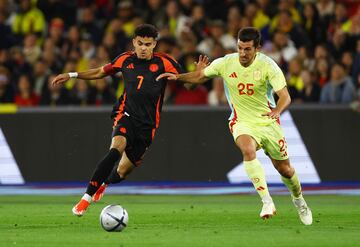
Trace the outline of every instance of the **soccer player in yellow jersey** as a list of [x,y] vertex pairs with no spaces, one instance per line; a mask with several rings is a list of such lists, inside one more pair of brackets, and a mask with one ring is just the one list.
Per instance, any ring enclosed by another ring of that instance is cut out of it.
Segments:
[[[259,216],[264,219],[269,218],[276,214],[276,209],[268,189],[263,168],[256,156],[256,151],[262,147],[271,160],[274,166],[281,175],[283,181],[291,193],[293,202],[304,225],[312,225],[312,214],[303,197],[299,180],[294,169],[290,164],[285,137],[280,126],[279,118],[284,109],[290,104],[291,100],[286,85],[286,81],[282,71],[273,60],[259,51],[261,35],[256,28],[247,27],[240,30],[238,34],[238,52],[224,56],[215,60],[203,70],[182,74],[163,73],[158,79],[165,77],[170,80],[177,80],[194,84],[202,83],[213,77],[219,76],[224,79],[224,87],[229,104],[232,110],[232,114],[230,118],[229,127],[235,142],[243,154],[245,170],[262,200],[263,206]],[[200,60],[203,64],[207,64],[209,59],[205,56],[201,56]],[[273,95],[274,90],[279,98],[276,105]]]

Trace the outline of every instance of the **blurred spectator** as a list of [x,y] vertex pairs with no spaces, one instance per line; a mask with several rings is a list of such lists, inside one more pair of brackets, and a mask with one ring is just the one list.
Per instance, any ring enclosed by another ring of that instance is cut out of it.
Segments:
[[307,70],[303,70],[300,75],[304,86],[302,90],[299,95],[299,100],[301,100],[301,102],[308,103],[315,103],[319,102],[321,89],[319,85],[315,82],[315,77],[311,72]]
[[317,60],[315,68],[316,70],[316,75],[318,83],[321,86],[319,87],[323,87],[329,80],[330,66],[328,60],[325,59],[325,58],[321,58]]
[[182,65],[183,69],[188,72],[195,71],[196,67],[195,62],[196,62],[198,57],[200,54],[195,52],[191,53],[188,53],[184,55],[179,59],[179,63]]
[[188,28],[190,28],[190,18],[182,14],[182,13],[179,8],[177,1],[173,0],[169,0],[166,6],[166,26],[167,26],[171,36],[176,37],[180,37],[181,33],[187,29]]
[[89,98],[89,103],[94,104],[97,106],[102,105],[111,105],[115,103],[116,99],[114,92],[110,88],[108,83],[105,78],[100,78],[102,79],[97,79],[95,82],[95,87],[94,87],[90,89]]
[[123,0],[118,3],[116,16],[123,24],[123,29],[128,37],[132,37],[133,34],[135,29],[136,25],[134,22],[134,20],[136,16],[134,8],[132,1],[128,0]]
[[116,40],[116,38],[114,34],[115,33],[109,32],[104,35],[102,44],[109,54],[112,60],[113,59],[118,55],[117,54],[121,53],[117,43]]
[[63,67],[63,61],[61,56],[59,55],[61,54],[59,49],[55,46],[54,42],[50,39],[46,39],[44,43],[43,49],[42,58],[47,64],[52,72],[57,73],[61,72],[61,71]]
[[69,56],[70,52],[75,50],[79,50],[80,45],[80,41],[81,37],[80,36],[80,32],[77,26],[71,26],[68,31],[67,34],[66,38],[64,41],[63,48],[62,46],[62,51],[65,56]]
[[327,60],[329,63],[333,63],[334,62],[333,59],[329,53],[327,45],[323,44],[325,43],[319,43],[321,44],[317,44],[314,51],[314,58],[317,60],[322,59],[322,58]]
[[301,47],[299,47],[297,57],[301,62],[304,69],[309,69],[307,70],[314,71],[315,69],[315,62],[316,62],[314,58],[310,55],[311,53],[310,49],[307,48],[303,46]]
[[12,13],[12,9],[14,8],[14,4],[12,1],[6,0],[0,0],[0,15],[4,18],[2,23],[5,25],[10,26],[11,26],[11,22],[14,16],[14,13]]
[[30,34],[27,34],[24,39],[23,50],[24,55],[26,60],[30,65],[34,65],[34,63],[38,60],[41,55],[41,49],[36,43],[37,38],[35,34]]
[[300,93],[303,89],[304,88],[304,84],[300,74],[302,70],[302,66],[301,61],[297,58],[293,58],[289,63],[288,73],[287,76],[287,80],[289,92],[292,99],[296,99],[300,97]]
[[89,82],[85,80],[77,79],[75,83],[74,87],[70,93],[71,100],[72,104],[84,106],[88,105],[91,103],[90,100],[90,87]]
[[261,8],[258,7],[257,3],[251,3],[251,2],[246,5],[244,13],[245,17],[250,21],[251,26],[252,26],[260,30],[260,31],[266,27],[270,24],[270,18],[263,12]]
[[185,53],[185,54],[190,53],[195,53],[195,48],[188,48],[181,50],[175,38],[169,37],[159,38],[156,48],[156,52],[165,53],[170,55],[177,60],[180,60],[182,55]]
[[181,12],[185,15],[188,16],[190,16],[194,5],[194,1],[192,0],[179,0]]
[[[238,31],[239,31],[241,27],[242,17],[241,12],[238,6],[234,5],[229,8],[227,18],[227,28],[228,32],[233,38],[237,39]],[[248,20],[245,16],[244,18],[249,22],[249,26],[250,24],[250,20]]]
[[303,29],[306,33],[309,38],[310,46],[310,48],[314,49],[315,45],[319,43],[326,42],[326,24],[323,20],[319,18],[319,14],[317,9],[315,3],[312,2],[308,2],[304,4],[302,19],[303,19],[302,26]]
[[0,49],[0,67],[4,67],[8,69],[12,68],[11,67],[11,64],[10,55],[9,51],[5,49]]
[[331,18],[328,28],[328,39],[330,39],[334,35],[336,31],[341,30],[343,34],[350,31],[350,21],[347,13],[347,9],[344,3],[338,2],[335,5],[334,13]]
[[97,47],[95,55],[96,55],[96,59],[98,64],[100,65],[104,65],[110,62],[111,60],[109,54],[107,50],[104,46],[101,45]]
[[59,18],[65,21],[66,26],[71,26],[76,24],[76,11],[78,7],[78,1],[73,1],[53,0],[37,0],[37,5],[40,10],[44,13],[46,13],[45,17],[48,23],[49,22],[55,18]]
[[[7,18],[5,10],[0,10],[0,32],[1,36],[0,43],[0,49],[7,49],[11,47],[15,42],[15,38],[12,32],[11,28],[6,22],[6,18]],[[4,2],[6,1],[1,1]]]
[[217,42],[216,41],[210,54],[210,56],[213,60],[214,59],[221,57],[222,57],[227,54],[235,52],[235,49],[230,49],[226,50],[222,45],[221,43]]
[[329,16],[330,16],[334,13],[335,5],[334,0],[317,0],[316,6],[320,16],[323,18]]
[[45,91],[40,100],[40,105],[55,106],[67,105],[71,103],[68,93],[68,92],[64,87],[63,85],[53,86],[52,87],[51,81],[57,76],[53,74],[48,77],[47,84],[48,90]]
[[228,104],[224,89],[224,83],[222,78],[218,77],[217,77],[213,79],[212,88],[208,95],[208,104],[214,106],[220,105],[224,105]]
[[16,46],[15,46],[10,49],[10,57],[11,55],[10,65],[11,73],[13,77],[13,80],[17,81],[20,75],[25,74],[31,74],[32,70],[31,66],[26,60],[21,48]]
[[188,35],[183,35],[180,40],[179,45],[181,48],[182,53],[181,56],[185,56],[190,53],[195,53],[197,52],[196,45],[197,47],[196,39],[194,35],[192,35],[192,32],[190,32],[186,34]]
[[358,9],[356,14],[351,18],[350,23],[350,28],[349,33],[352,37],[353,35],[355,39],[359,39],[360,33],[360,6],[358,6]]
[[[278,3],[278,13],[273,17],[271,21],[270,28],[271,32],[272,32],[279,27],[279,23],[281,25],[280,30],[287,33],[286,28],[292,28],[290,27],[295,25],[293,24],[300,24],[301,22],[301,16],[299,12],[296,8],[295,5],[295,1],[285,0],[280,0]],[[291,22],[287,23],[284,22],[285,18],[284,16],[286,13],[286,20]]]
[[[69,91],[74,92],[76,79],[70,80],[66,83],[64,88],[49,89],[47,78],[50,74],[84,70],[106,64],[123,52],[132,49],[132,37],[134,29],[137,25],[144,22],[155,24],[161,31],[156,51],[170,54],[182,64],[186,71],[192,71],[200,51],[214,59],[237,50],[237,34],[240,28],[247,26],[254,26],[260,29],[262,36],[262,51],[274,59],[289,76],[289,88],[293,97],[302,102],[316,101],[317,87],[324,87],[330,80],[330,69],[336,61],[345,67],[344,78],[351,76],[355,86],[360,72],[360,1],[310,0],[297,1],[293,0],[249,0],[245,1],[235,0],[224,1],[212,0],[104,0],[97,1],[25,0],[0,0],[0,65],[2,78],[0,100],[15,102],[14,95],[15,89],[21,75],[27,75],[31,80],[35,94],[41,97],[42,104],[64,105],[72,103],[67,95]],[[185,90],[182,86],[169,84],[166,90],[168,99],[165,103],[207,103],[207,92],[210,100],[221,85],[213,80],[192,91]],[[112,101],[112,91],[116,92],[117,97],[121,95],[124,85],[119,76],[106,77],[105,92],[95,88],[98,82],[94,81],[88,82],[89,98],[86,104],[95,104],[97,98],[102,103]],[[296,67],[306,71],[301,74]],[[310,81],[308,73],[314,78]]]
[[348,48],[346,41],[346,34],[341,29],[337,29],[332,37],[331,41],[328,48],[330,53],[335,59],[336,60],[340,60],[341,58],[342,53],[346,51]]
[[199,4],[195,5],[194,4],[191,15],[191,28],[197,39],[197,42],[199,42],[205,38],[208,31],[207,23],[203,6]]
[[31,0],[21,0],[19,4],[19,9],[13,20],[12,27],[13,32],[18,35],[18,38],[21,39],[25,35],[31,33],[36,34],[38,38],[43,36],[46,25],[46,22],[43,14],[41,10],[39,10]]
[[278,22],[277,20],[276,26],[274,26],[272,30],[276,30],[288,34],[290,39],[294,42],[296,47],[304,46],[308,47],[310,44],[309,38],[307,36],[305,32],[299,24],[292,19],[290,11],[286,10],[284,10],[279,13],[278,18]]
[[92,40],[97,46],[101,41],[102,33],[102,27],[98,26],[96,21],[95,20],[94,10],[90,7],[84,7],[80,13],[80,32],[82,36]]
[[55,45],[56,46],[60,49],[61,49],[64,44],[64,36],[63,38],[64,32],[64,22],[62,19],[58,18],[55,18],[51,20],[49,27],[49,39],[51,39]]
[[44,60],[40,59],[34,64],[33,78],[34,76],[34,93],[38,96],[40,97],[47,89],[47,79],[50,74],[50,70],[49,70],[48,66]]
[[162,29],[165,25],[166,14],[165,12],[164,1],[162,0],[147,0],[147,8],[144,8],[143,13],[144,11],[144,19],[146,23],[151,23],[157,27]]
[[294,45],[293,41],[289,39],[288,35],[282,32],[278,31],[277,31],[273,34],[272,41],[264,44],[263,51],[269,56],[276,61],[279,66],[283,69],[287,69],[287,63],[296,56],[297,52],[297,50]]
[[14,90],[10,83],[9,72],[5,67],[1,67],[0,65],[0,104],[3,103],[13,103],[14,99]]
[[[117,18],[110,21],[106,30],[106,34],[103,36],[105,36],[110,32],[114,35],[115,41],[115,45],[113,45],[115,48],[115,50],[118,50],[120,54],[121,53],[128,49],[127,48],[128,43],[131,41],[131,38],[127,37],[127,35],[124,30],[124,23],[119,19]],[[105,39],[104,38],[102,42],[104,42]],[[116,54],[114,55],[119,55],[117,54]]]
[[276,14],[277,10],[277,6],[274,4],[273,4],[271,0],[256,0],[257,3],[262,12],[270,18],[273,18]]
[[80,50],[81,56],[77,64],[77,71],[82,71],[90,69],[90,59],[95,57],[96,49],[95,45],[89,37],[85,37],[87,38],[82,39],[80,43]]
[[340,61],[342,65],[343,65],[345,69],[345,73],[349,75],[351,74],[353,64],[354,60],[352,52],[348,51],[345,51],[345,52],[341,54],[341,61]]
[[215,45],[217,42],[221,44],[225,49],[233,50],[237,50],[237,46],[236,39],[229,34],[228,35],[225,31],[225,27],[224,23],[220,20],[215,20],[210,23],[209,27],[210,31],[210,37],[209,37],[205,39],[197,46],[197,50],[201,53],[211,56],[212,50],[214,49]]
[[331,79],[322,89],[320,99],[320,103],[351,103],[355,98],[356,94],[355,87],[350,77],[346,75],[344,67],[340,64],[333,64],[331,71]]
[[17,93],[15,96],[15,104],[19,106],[35,106],[39,104],[39,96],[36,95],[33,91],[29,76],[25,75],[21,75],[18,81],[17,88]]

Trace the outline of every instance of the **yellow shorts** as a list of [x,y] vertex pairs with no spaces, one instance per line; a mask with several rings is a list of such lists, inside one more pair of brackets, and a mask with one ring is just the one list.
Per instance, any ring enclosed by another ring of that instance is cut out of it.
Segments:
[[256,141],[260,148],[262,148],[267,155],[276,160],[284,160],[288,159],[288,151],[286,141],[283,132],[279,123],[275,121],[269,125],[264,126],[247,123],[239,122],[230,122],[229,124],[230,132],[232,133],[235,143],[237,138],[241,135],[248,135],[252,137]]

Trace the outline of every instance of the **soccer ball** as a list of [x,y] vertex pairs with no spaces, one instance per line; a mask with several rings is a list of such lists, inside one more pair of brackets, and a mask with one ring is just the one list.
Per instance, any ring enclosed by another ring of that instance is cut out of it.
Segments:
[[122,207],[119,205],[109,205],[104,208],[103,209],[100,214],[100,223],[103,229],[110,232],[113,231],[119,232],[123,230],[127,225],[129,219],[127,211]]

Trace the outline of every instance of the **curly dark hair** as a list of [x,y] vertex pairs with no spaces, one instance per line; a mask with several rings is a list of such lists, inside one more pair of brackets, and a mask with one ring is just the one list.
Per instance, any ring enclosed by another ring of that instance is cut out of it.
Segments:
[[134,37],[138,37],[136,36],[143,37],[151,37],[157,40],[158,36],[158,31],[155,26],[148,24],[143,24],[138,26],[137,26],[134,33]]

